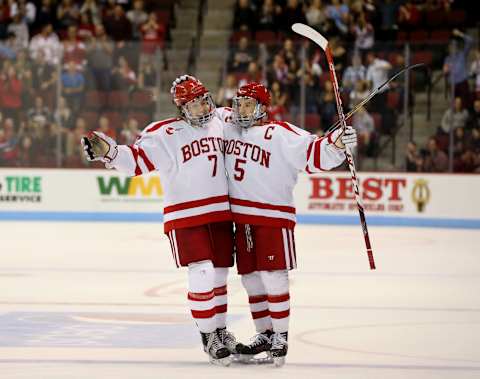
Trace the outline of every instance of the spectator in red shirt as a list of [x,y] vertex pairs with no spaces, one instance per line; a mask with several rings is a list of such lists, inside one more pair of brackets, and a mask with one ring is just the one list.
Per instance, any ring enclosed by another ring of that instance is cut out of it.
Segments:
[[142,54],[149,55],[153,55],[157,48],[163,48],[163,44],[165,36],[165,29],[163,25],[157,22],[157,18],[155,13],[151,13],[146,23],[142,25],[141,29],[142,37]]
[[64,68],[67,69],[67,62],[74,62],[78,71],[84,71],[86,64],[86,47],[84,43],[78,38],[77,33],[77,26],[69,26],[67,33],[67,39],[63,41],[64,57],[63,55]]
[[398,22],[399,26],[403,29],[410,30],[414,28],[419,25],[421,18],[421,14],[419,10],[415,4],[411,0],[407,0],[404,5],[400,6],[398,14]]
[[3,113],[6,118],[12,118],[16,121],[18,121],[19,113],[21,109],[22,105],[22,100],[21,96],[22,92],[22,82],[18,78],[14,65],[9,65],[5,71],[0,76],[0,105],[2,109]]
[[88,11],[86,12],[81,14],[80,21],[77,34],[80,39],[84,41],[87,41],[91,39],[95,34],[95,26],[93,20],[92,22],[92,17],[91,13]]
[[14,123],[11,118],[7,118],[4,122],[0,129],[0,165],[9,166],[13,166],[15,162],[17,155],[17,139],[14,132]]

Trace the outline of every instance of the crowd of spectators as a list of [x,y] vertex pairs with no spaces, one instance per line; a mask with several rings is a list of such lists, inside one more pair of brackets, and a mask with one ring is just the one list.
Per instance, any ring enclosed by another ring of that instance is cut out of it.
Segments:
[[[229,105],[237,87],[249,81],[260,81],[267,84],[273,95],[269,114],[271,118],[291,121],[298,125],[304,119],[304,127],[320,135],[336,120],[335,99],[323,51],[290,32],[290,25],[295,22],[307,23],[328,37],[342,91],[344,107],[347,111],[363,100],[376,86],[405,65],[403,47],[405,41],[413,42],[412,59],[442,68],[455,88],[455,111],[447,110],[432,143],[414,154],[414,142],[409,147],[412,157],[407,165],[409,170],[418,171],[438,170],[431,167],[445,167],[443,153],[448,156],[450,124],[455,126],[455,170],[470,171],[478,168],[478,146],[477,142],[480,86],[480,52],[469,38],[456,28],[470,25],[475,19],[473,2],[453,0],[238,0],[235,6],[230,45],[223,84],[215,96],[217,105]],[[99,128],[122,142],[134,141],[141,127],[151,119],[156,92],[158,62],[153,58],[169,37],[169,24],[173,19],[173,0],[0,0],[0,166],[56,166],[59,144],[63,167],[80,167],[85,165],[78,144],[79,136],[90,130]],[[380,136],[394,134],[404,93],[403,80],[397,80],[364,107],[350,121],[360,133],[360,154],[377,156]],[[426,163],[426,151],[437,151],[439,165]],[[305,117],[301,117],[301,98],[305,99]],[[305,83],[305,97],[301,96],[301,82]],[[439,50],[440,60],[434,57]]]
[[[453,98],[452,105],[446,109],[442,117],[436,133],[430,137],[425,148],[418,149],[415,143],[411,142],[407,147],[406,166],[407,171],[419,172],[423,171],[444,172],[449,171],[449,156],[451,148],[453,159],[452,163],[454,172],[480,172],[480,62],[480,50],[476,49],[471,53],[474,43],[473,38],[455,29],[452,33],[459,38],[450,42],[448,54],[444,62],[443,71],[449,85],[450,99],[453,91]],[[470,54],[472,59],[469,64]]]
[[[412,63],[424,62],[432,68],[442,69],[443,58],[455,54],[461,54],[464,49],[457,44],[466,37],[455,27],[463,27],[473,22],[468,13],[469,6],[466,1],[450,0],[401,1],[351,0],[238,0],[236,4],[224,85],[216,103],[220,105],[230,105],[233,94],[231,89],[253,79],[261,81],[269,87],[274,95],[270,112],[270,118],[287,120],[299,125],[301,121],[301,78],[305,86],[305,108],[304,127],[321,136],[336,120],[336,105],[324,51],[291,32],[290,27],[295,22],[307,23],[328,38],[335,64],[345,111],[352,109],[388,78],[405,66],[404,49],[405,40],[412,42]],[[374,158],[378,153],[380,136],[393,134],[403,119],[399,117],[403,107],[404,81],[400,78],[385,88],[376,96],[349,121],[360,131],[360,153]],[[445,51],[449,41],[456,45],[457,50]],[[480,53],[476,59],[475,72],[480,73]],[[465,90],[464,84],[459,85],[456,91]],[[302,49],[305,45],[305,58],[302,58]],[[410,91],[414,89],[412,79]],[[476,83],[480,90],[480,79]],[[453,62],[458,63],[455,55]]]
[[168,26],[173,17],[174,0],[36,0],[0,0],[0,166],[56,166],[59,146],[62,167],[81,167],[87,165],[79,149],[79,137],[90,130],[100,129],[123,142],[135,140],[139,126],[151,121],[156,93],[157,71],[159,65],[156,53],[158,49],[162,49],[168,37]]

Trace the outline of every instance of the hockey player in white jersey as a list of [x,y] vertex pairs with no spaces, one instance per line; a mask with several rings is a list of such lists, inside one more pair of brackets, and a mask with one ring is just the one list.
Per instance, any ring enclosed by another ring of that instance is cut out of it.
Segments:
[[147,126],[133,145],[117,145],[112,139],[96,131],[81,140],[88,160],[99,160],[105,163],[107,168],[114,168],[131,176],[145,174],[158,169],[165,190],[164,231],[168,236],[176,266],[188,266],[188,297],[192,315],[201,334],[204,349],[213,364],[230,365],[232,355],[240,346],[226,329],[227,295],[227,269],[233,265],[233,225],[228,196],[228,188],[224,165],[223,124],[215,116],[215,106],[210,94],[200,81],[191,76],[183,75],[174,81],[171,90],[173,100],[179,111],[179,117],[152,123]]
[[249,298],[251,313],[257,333],[251,344],[243,347],[240,353],[248,361],[257,354],[266,351],[278,367],[284,364],[288,346],[288,329],[290,309],[290,300],[288,271],[297,267],[294,234],[294,227],[296,222],[293,192],[300,171],[310,173],[333,169],[345,161],[345,145],[355,147],[357,139],[355,131],[349,126],[345,133],[339,130],[320,138],[287,122],[265,121],[267,108],[271,102],[268,90],[260,83],[250,83],[240,87],[233,101],[233,110],[226,108],[219,110],[219,116],[225,123],[225,162],[229,183],[230,202],[235,226],[237,268]]

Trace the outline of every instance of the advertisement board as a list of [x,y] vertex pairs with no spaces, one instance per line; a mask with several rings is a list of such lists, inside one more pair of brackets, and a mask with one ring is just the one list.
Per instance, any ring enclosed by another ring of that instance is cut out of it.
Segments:
[[[6,169],[0,169],[0,219],[27,219],[99,220],[124,221],[132,220],[145,221],[162,221],[164,191],[160,177],[155,173],[139,177],[129,177],[112,170]],[[362,199],[369,223],[376,225],[398,225],[480,227],[480,202],[477,197],[480,192],[480,175],[465,175],[362,172],[359,176]],[[358,224],[358,214],[349,172],[327,172],[312,175],[301,174],[295,189],[295,202],[299,223]]]

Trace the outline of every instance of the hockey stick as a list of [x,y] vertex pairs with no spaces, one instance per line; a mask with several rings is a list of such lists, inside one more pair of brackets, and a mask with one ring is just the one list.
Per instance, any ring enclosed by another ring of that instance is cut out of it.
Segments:
[[[296,23],[291,26],[293,31],[311,40],[321,47],[325,51],[329,67],[333,88],[335,93],[338,115],[341,126],[345,131],[346,127],[346,119],[343,110],[342,103],[334,66],[332,54],[327,40],[322,35],[312,28],[304,24]],[[365,242],[371,271],[375,269],[375,264],[365,217],[364,209],[360,195],[358,181],[352,153],[348,147],[346,147],[346,158],[350,170],[355,197],[357,204]]]
[[[406,67],[399,71],[394,75],[386,81],[379,86],[373,91],[363,100],[359,103],[349,112],[345,116],[345,120],[349,119],[352,116],[363,106],[376,95],[380,92],[380,90],[386,86],[400,75],[408,70],[420,67],[425,65],[422,62],[417,64],[413,64]],[[341,123],[340,119],[338,121],[328,128],[327,133],[335,130]]]

